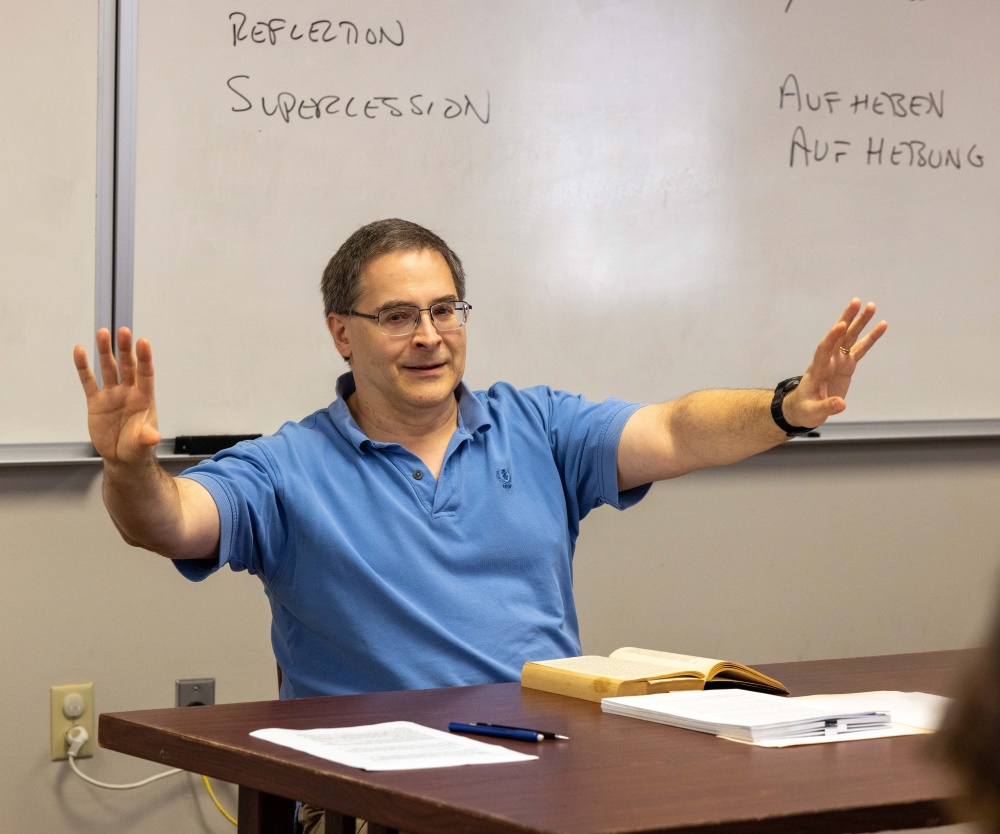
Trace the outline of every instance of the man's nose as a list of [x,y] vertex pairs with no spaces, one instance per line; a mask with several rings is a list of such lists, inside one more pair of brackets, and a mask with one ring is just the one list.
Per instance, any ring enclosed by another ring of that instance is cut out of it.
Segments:
[[418,314],[418,321],[413,336],[421,341],[436,341],[440,340],[440,335],[433,321],[429,310],[421,310]]

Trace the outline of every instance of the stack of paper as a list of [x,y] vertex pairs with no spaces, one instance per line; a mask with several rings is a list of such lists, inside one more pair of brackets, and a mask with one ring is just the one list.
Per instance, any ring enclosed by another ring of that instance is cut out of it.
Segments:
[[361,726],[299,730],[276,728],[265,728],[249,733],[253,737],[291,748],[334,762],[370,771],[389,771],[528,761],[538,757],[406,721],[396,721]]
[[825,709],[831,709],[853,711],[863,709],[870,710],[887,711],[891,714],[893,727],[909,727],[915,730],[934,732],[940,727],[950,700],[946,697],[927,693],[917,692],[887,691],[875,691],[826,695],[801,696],[792,700],[812,703],[818,706],[821,701]]
[[891,716],[887,710],[857,708],[843,709],[818,699],[814,701],[795,699],[736,689],[722,689],[607,698],[601,702],[604,712],[652,721],[747,742],[764,742],[777,739],[801,739],[833,737],[842,738],[858,733],[891,729]]

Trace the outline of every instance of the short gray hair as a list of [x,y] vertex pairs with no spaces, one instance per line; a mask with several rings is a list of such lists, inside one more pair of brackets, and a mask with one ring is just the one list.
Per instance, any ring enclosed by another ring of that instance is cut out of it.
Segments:
[[399,219],[384,219],[369,223],[355,231],[340,247],[327,264],[322,276],[321,287],[326,315],[333,313],[346,314],[352,311],[362,295],[361,276],[368,263],[380,256],[399,251],[431,250],[439,253],[448,264],[459,300],[465,298],[465,273],[460,259],[442,239],[433,232],[415,223]]

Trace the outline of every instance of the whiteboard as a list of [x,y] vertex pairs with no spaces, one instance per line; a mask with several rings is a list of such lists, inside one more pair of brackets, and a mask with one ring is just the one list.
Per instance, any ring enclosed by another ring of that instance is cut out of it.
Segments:
[[0,163],[4,175],[0,198],[0,385],[5,400],[0,412],[0,444],[23,444],[80,441],[87,438],[86,413],[72,358],[73,345],[92,342],[95,317],[98,43],[98,0],[0,0],[0,97],[6,114],[0,135]]
[[877,302],[891,329],[860,372],[845,418],[856,421],[980,420],[1000,417],[1000,336],[997,332],[1000,71],[1000,5],[993,0],[486,0],[399,2],[214,2],[139,0],[133,325],[153,342],[163,434],[269,432],[330,402],[343,365],[326,332],[318,284],[326,260],[355,228],[375,218],[401,216],[437,230],[463,258],[469,275],[469,383],[479,388],[501,379],[520,385],[543,383],[591,396],[659,401],[704,387],[768,387],[805,369],[816,343],[854,294]]

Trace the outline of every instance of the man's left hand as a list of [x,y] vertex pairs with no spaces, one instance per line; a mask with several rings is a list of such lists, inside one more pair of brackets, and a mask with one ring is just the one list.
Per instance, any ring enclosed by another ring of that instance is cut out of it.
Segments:
[[847,307],[840,318],[819,344],[809,367],[797,388],[786,397],[783,404],[784,418],[792,425],[814,427],[821,425],[829,417],[840,413],[846,409],[845,399],[856,366],[888,328],[885,320],[881,321],[866,334],[861,335],[875,314],[875,304],[870,302],[863,307],[859,298],[854,298]]

